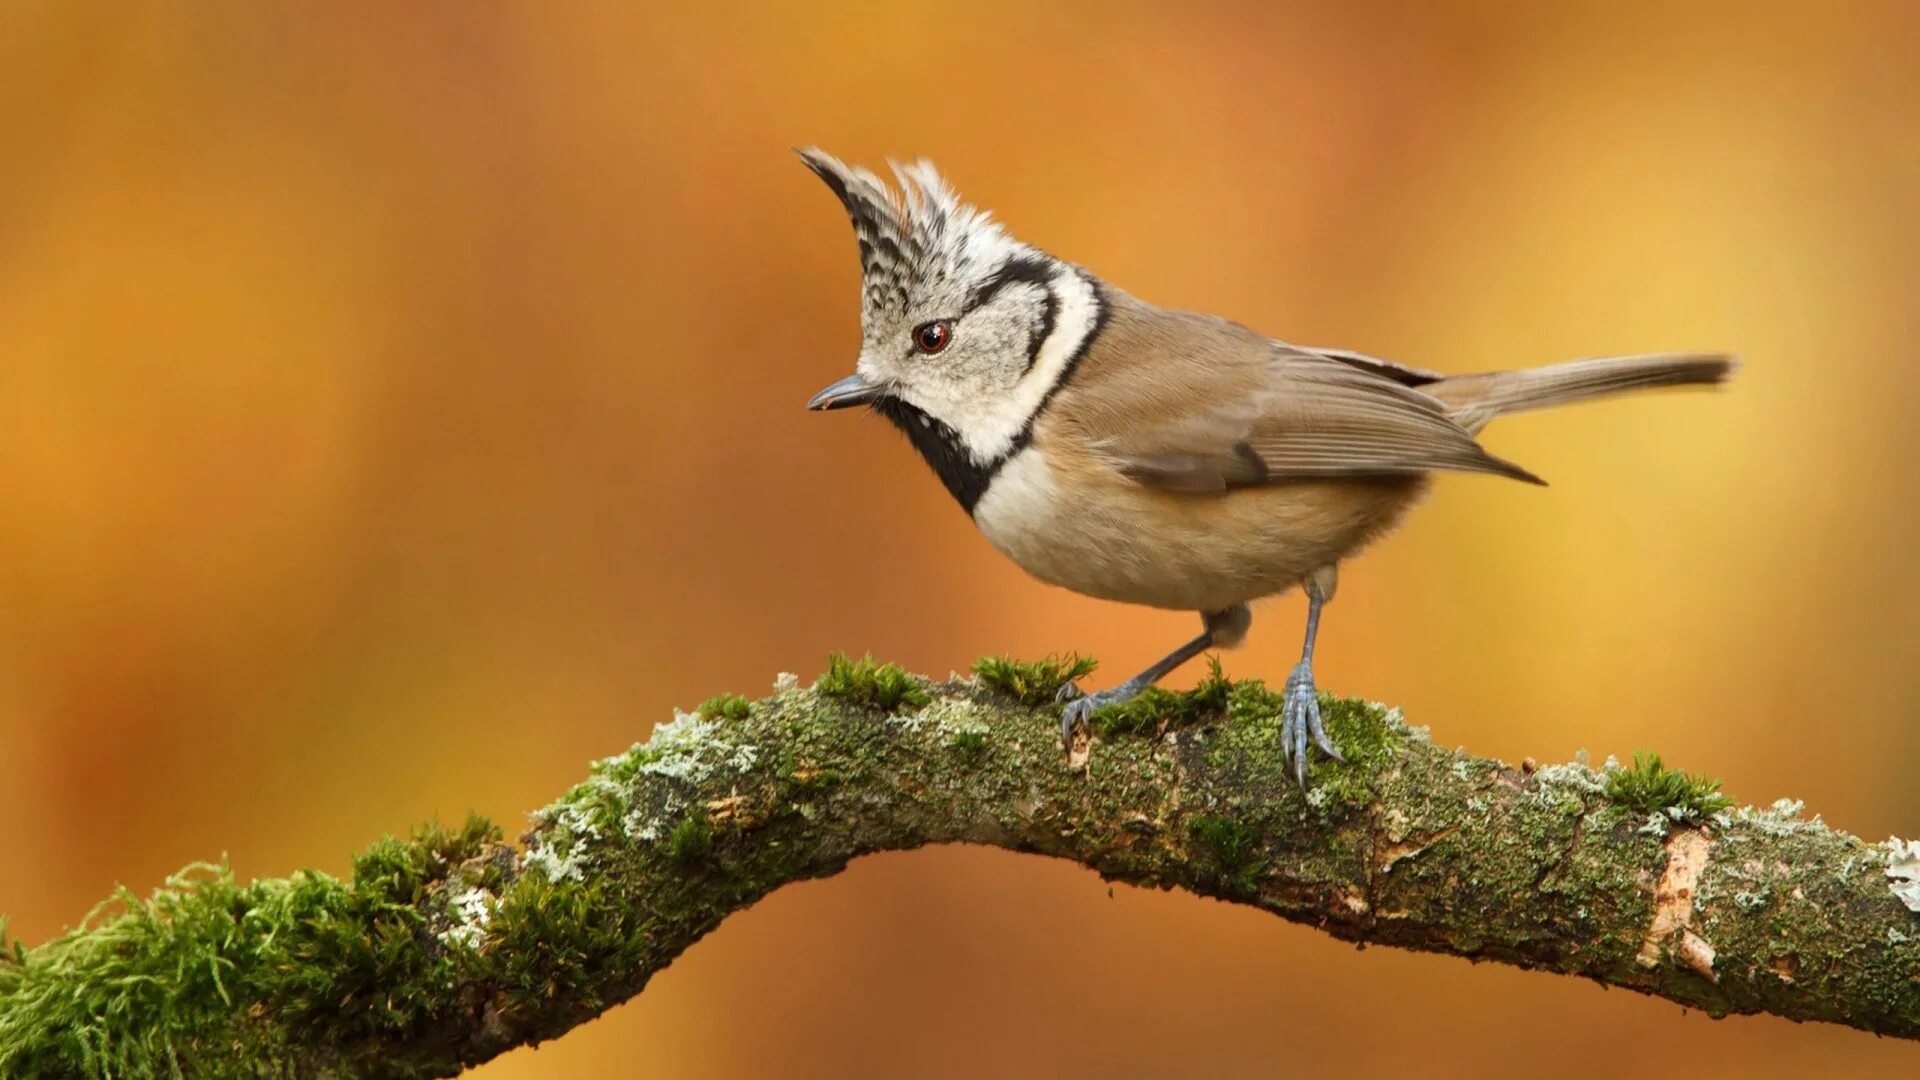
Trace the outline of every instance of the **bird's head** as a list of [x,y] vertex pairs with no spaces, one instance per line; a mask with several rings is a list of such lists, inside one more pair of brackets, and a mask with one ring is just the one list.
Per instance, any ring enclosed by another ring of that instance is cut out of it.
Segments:
[[980,467],[1004,458],[1025,436],[1031,420],[1101,319],[1101,300],[1093,279],[1073,266],[1013,238],[985,213],[963,203],[929,161],[894,167],[898,191],[864,168],[849,166],[817,148],[798,151],[805,164],[829,186],[849,214],[858,243],[862,269],[862,345],[854,374],[820,391],[808,405],[818,411],[869,403],[922,441],[916,426],[935,434]]

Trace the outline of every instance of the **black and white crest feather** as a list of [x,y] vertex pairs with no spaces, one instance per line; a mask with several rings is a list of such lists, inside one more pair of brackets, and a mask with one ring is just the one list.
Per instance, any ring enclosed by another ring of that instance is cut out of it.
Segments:
[[863,315],[869,324],[908,310],[914,296],[936,291],[954,282],[985,275],[1006,262],[1022,247],[993,222],[989,213],[964,205],[929,160],[923,159],[909,165],[892,164],[898,191],[861,166],[851,166],[815,147],[798,151],[803,161],[833,191],[847,211],[858,241],[863,280]]

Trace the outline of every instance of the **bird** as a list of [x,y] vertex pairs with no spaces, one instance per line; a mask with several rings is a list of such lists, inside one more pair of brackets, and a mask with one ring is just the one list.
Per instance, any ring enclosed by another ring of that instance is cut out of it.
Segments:
[[1155,307],[1073,263],[1017,240],[989,214],[964,202],[930,161],[891,165],[896,185],[812,146],[796,150],[804,164],[831,189],[851,220],[861,263],[861,343],[854,373],[817,392],[807,405],[818,412],[865,405],[901,430],[990,544],[1036,579],[1095,598],[1200,614],[1201,632],[1131,678],[1090,694],[1069,683],[1061,691],[1060,737],[1070,749],[1102,706],[1128,701],[1197,654],[1240,646],[1250,630],[1252,603],[1301,587],[1307,599],[1304,645],[1281,697],[1281,750],[1304,788],[1310,743],[1332,759],[1344,759],[1325,728],[1312,664],[1321,615],[1337,590],[1339,564],[1397,525],[1439,472],[1477,473],[1544,485],[1536,474],[1486,451],[1475,437],[1495,417],[1647,388],[1721,383],[1736,367],[1726,353],[1680,353],[1584,359],[1529,369],[1451,376],[1347,350],[1292,345],[1220,316]]

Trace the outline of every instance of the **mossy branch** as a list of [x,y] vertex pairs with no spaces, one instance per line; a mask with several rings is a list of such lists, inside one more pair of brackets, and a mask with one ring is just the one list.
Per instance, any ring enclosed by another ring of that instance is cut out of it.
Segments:
[[350,882],[317,873],[239,884],[224,867],[193,867],[145,901],[126,895],[68,936],[30,950],[0,944],[0,1075],[438,1076],[563,1032],[642,990],[651,976],[727,917],[788,882],[836,873],[861,854],[951,842],[979,843],[1076,860],[1112,880],[1189,891],[1261,908],[1349,940],[1454,954],[1595,979],[1719,1014],[1761,1012],[1920,1039],[1920,874],[1920,844],[1874,845],[1799,817],[1797,805],[1729,812],[1709,785],[1655,765],[1517,767],[1437,747],[1382,707],[1326,698],[1327,723],[1350,760],[1314,764],[1308,794],[1293,785],[1277,751],[1278,700],[1261,685],[1208,678],[1199,689],[1107,715],[1083,769],[1059,749],[1052,690],[1087,664],[1072,657],[1047,666],[987,661],[976,679],[930,684],[879,664],[839,661],[817,689],[787,679],[769,699],[716,698],[624,754],[596,763],[589,778],[538,813],[517,846],[481,819],[379,843],[357,859]]

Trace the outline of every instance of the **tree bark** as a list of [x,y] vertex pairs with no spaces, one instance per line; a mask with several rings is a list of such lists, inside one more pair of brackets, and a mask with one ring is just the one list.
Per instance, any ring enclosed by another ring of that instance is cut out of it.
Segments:
[[678,718],[540,811],[518,845],[481,820],[379,843],[357,859],[350,882],[311,872],[242,884],[220,867],[191,868],[154,893],[38,948],[0,947],[0,1075],[440,1076],[564,1032],[641,991],[650,977],[725,918],[788,882],[834,874],[863,854],[962,841],[1075,860],[1114,880],[1243,902],[1351,941],[1441,952],[1594,979],[1713,1013],[1765,1013],[1920,1038],[1920,916],[1898,895],[1917,850],[1870,843],[1799,817],[1797,805],[1712,813],[1699,807],[1628,805],[1614,767],[1511,765],[1440,748],[1384,707],[1324,697],[1328,726],[1349,760],[1315,762],[1306,792],[1293,783],[1278,750],[1278,699],[1254,682],[1155,697],[1064,755],[1047,686],[1012,685],[1030,704],[974,679],[893,691],[868,682],[833,693],[785,684],[763,701],[721,700]]

